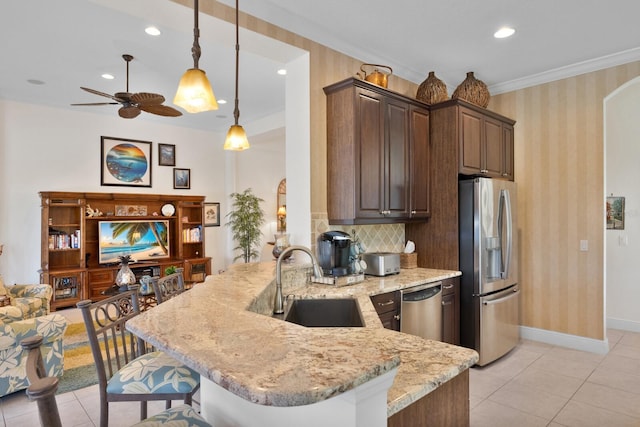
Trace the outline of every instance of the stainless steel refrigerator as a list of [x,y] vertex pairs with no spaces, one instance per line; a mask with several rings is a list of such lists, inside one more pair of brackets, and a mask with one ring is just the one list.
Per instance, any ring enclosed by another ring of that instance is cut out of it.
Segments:
[[460,232],[459,237],[461,281],[460,334],[462,346],[477,350],[480,358],[477,364],[483,366],[499,358],[511,350],[519,341],[519,295],[517,255],[517,240],[516,187],[514,182],[487,178],[477,178],[459,181],[459,220]]

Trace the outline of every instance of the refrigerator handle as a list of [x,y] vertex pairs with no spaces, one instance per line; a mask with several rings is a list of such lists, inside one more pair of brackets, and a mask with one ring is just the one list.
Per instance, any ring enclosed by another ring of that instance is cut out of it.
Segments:
[[498,224],[500,239],[502,242],[503,218],[503,210],[506,215],[506,254],[504,255],[503,270],[501,273],[501,278],[506,279],[509,275],[509,270],[512,253],[512,219],[510,195],[509,191],[503,188],[500,193],[500,209],[499,213]]

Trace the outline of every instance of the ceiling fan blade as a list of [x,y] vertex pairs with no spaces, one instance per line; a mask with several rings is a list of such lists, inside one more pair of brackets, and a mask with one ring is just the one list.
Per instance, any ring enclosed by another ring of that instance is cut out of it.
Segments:
[[146,112],[162,116],[175,117],[181,116],[182,112],[172,107],[164,105],[138,105],[138,108]]
[[141,105],[158,105],[162,104],[165,100],[164,96],[159,94],[142,92],[143,93],[136,93],[131,95],[130,100],[135,103]]
[[115,96],[102,92],[92,89],[84,87],[80,88],[90,93],[109,98],[121,103],[122,102],[124,102],[124,100]]
[[111,105],[117,105],[120,103],[116,102],[100,102],[98,103],[74,103],[69,105],[74,106],[92,106]]
[[118,111],[119,116],[123,118],[130,119],[137,117],[140,113],[140,109],[134,106],[122,106]]

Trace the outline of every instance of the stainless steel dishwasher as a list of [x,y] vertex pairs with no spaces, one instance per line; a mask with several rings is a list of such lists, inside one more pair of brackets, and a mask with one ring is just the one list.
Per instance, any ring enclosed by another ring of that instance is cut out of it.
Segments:
[[417,286],[405,289],[401,291],[402,297],[400,323],[400,331],[406,333],[422,337],[423,338],[441,341],[442,337],[442,282],[436,282]]

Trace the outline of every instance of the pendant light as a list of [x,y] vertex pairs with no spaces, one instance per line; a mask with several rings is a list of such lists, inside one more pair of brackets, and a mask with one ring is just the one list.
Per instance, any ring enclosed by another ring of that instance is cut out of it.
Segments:
[[199,37],[198,14],[198,0],[194,0],[194,42],[191,50],[194,63],[194,67],[186,71],[181,78],[178,89],[174,98],[173,103],[181,107],[190,113],[196,113],[218,109],[218,104],[213,93],[212,88],[204,70],[198,69],[198,64],[201,53],[201,49],[198,41]]
[[239,114],[238,86],[239,52],[239,27],[238,18],[239,14],[238,9],[238,0],[236,0],[236,60],[235,83],[235,101],[234,116],[235,124],[231,126],[227,134],[224,146],[224,150],[238,151],[242,151],[250,148],[250,146],[245,132],[242,126],[238,124]]

